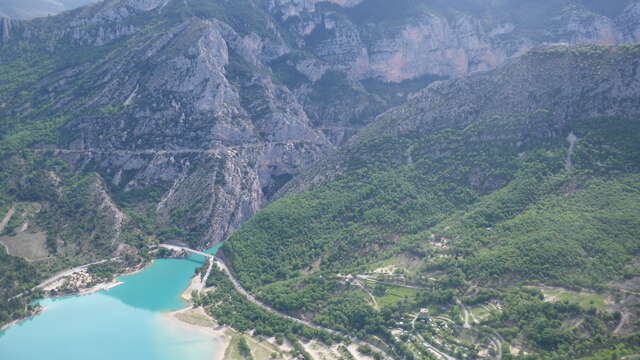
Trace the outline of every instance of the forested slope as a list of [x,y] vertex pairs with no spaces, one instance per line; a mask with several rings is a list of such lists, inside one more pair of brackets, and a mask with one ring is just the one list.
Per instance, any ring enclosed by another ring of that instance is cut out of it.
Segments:
[[[316,319],[328,325],[375,333],[381,320],[374,314],[354,315],[353,311],[368,307],[362,298],[351,298],[335,273],[363,274],[383,264],[399,264],[401,259],[412,259],[413,265],[405,269],[409,279],[429,291],[417,294],[405,311],[418,306],[455,307],[455,299],[464,297],[466,302],[482,303],[491,299],[503,303],[503,312],[488,322],[512,343],[552,358],[574,358],[615,343],[610,337],[616,320],[612,310],[587,315],[578,307],[554,307],[556,303],[542,302],[539,290],[519,286],[540,284],[568,289],[588,288],[602,293],[611,281],[640,276],[637,260],[640,253],[640,120],[640,46],[634,45],[618,47],[558,47],[530,53],[500,69],[465,79],[435,83],[407,103],[384,114],[335,155],[290,184],[288,194],[259,213],[230,238],[223,250],[242,283],[278,308]],[[530,300],[514,303],[508,296],[529,296]],[[581,326],[566,327],[579,317]],[[531,310],[535,315],[525,320]]]

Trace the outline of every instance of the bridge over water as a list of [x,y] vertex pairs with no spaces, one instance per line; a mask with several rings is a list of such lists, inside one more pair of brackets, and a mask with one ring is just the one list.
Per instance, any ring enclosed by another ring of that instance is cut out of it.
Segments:
[[201,281],[201,290],[205,288],[207,280],[211,273],[215,260],[215,256],[211,254],[206,253],[186,247],[182,246],[167,244],[160,244],[159,247],[173,251],[178,252],[185,252],[194,254],[199,255],[205,257],[208,261],[209,265],[207,271]]
[[186,247],[182,246],[167,244],[160,244],[159,247],[178,252],[182,251],[186,252],[203,256],[207,258],[214,258],[214,255],[203,252]]

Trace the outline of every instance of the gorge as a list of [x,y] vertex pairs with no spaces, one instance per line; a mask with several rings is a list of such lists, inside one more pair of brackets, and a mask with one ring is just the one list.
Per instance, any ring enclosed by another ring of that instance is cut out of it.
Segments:
[[[106,0],[54,15],[25,20],[0,10],[0,258],[0,325],[29,316],[36,300],[49,309],[0,335],[0,357],[32,359],[44,350],[25,348],[35,335],[63,358],[75,358],[64,339],[88,337],[140,342],[144,349],[128,355],[95,346],[92,358],[209,358],[213,356],[246,357],[245,345],[254,358],[281,358],[510,359],[608,359],[638,355],[640,252],[639,124],[640,106],[640,1],[636,0],[455,0]],[[187,305],[204,311],[221,326],[236,329],[227,354],[196,333],[175,331],[160,313],[184,306],[176,300],[199,265],[187,260],[156,259],[159,244],[169,243],[201,250],[222,245],[219,253],[239,284],[265,308],[249,301],[218,268]],[[124,284],[106,291],[60,300],[40,300],[54,293],[36,286],[64,269],[105,261],[88,272],[98,282],[153,261],[143,272],[123,278]],[[93,309],[106,309],[134,325],[109,326],[110,317]],[[80,327],[71,314],[95,314]],[[170,339],[195,345],[171,348]],[[61,324],[67,330],[45,337]],[[85,324],[102,324],[91,333]],[[150,286],[148,294],[135,293]]]

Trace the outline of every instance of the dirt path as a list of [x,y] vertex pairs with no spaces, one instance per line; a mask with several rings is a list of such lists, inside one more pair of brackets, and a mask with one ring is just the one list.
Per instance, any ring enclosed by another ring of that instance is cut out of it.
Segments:
[[414,285],[410,285],[398,283],[390,282],[386,282],[378,280],[366,275],[357,275],[356,277],[359,279],[365,280],[371,282],[378,283],[384,285],[392,286],[397,287],[401,287],[413,289],[418,290],[430,290],[426,287],[423,287]]
[[631,315],[627,312],[624,312],[621,317],[619,323],[613,332],[614,336],[615,335],[619,334],[622,329],[627,322],[630,316]]
[[373,303],[374,309],[379,311],[380,309],[379,305],[375,297],[360,281],[356,279],[354,282],[356,285],[357,286],[361,288],[366,294],[368,294]]
[[469,323],[469,312],[465,305],[459,300],[461,299],[456,298],[456,302],[460,307],[463,312],[464,316],[464,323],[463,328],[467,329],[471,328],[471,325]]
[[[0,223],[0,234],[3,232],[6,226],[14,214],[15,212],[15,206],[14,208],[13,204],[5,216]],[[8,246],[1,242],[0,241],[0,245],[4,247],[7,254],[10,255],[10,254]]]
[[15,212],[15,206],[14,208],[13,204],[5,216],[0,223],[0,233],[2,233]]
[[503,343],[506,342],[502,336],[493,329],[486,326],[483,327],[483,328],[490,331],[493,335],[490,337],[491,341],[494,345],[496,348],[496,354],[497,354],[496,358],[497,360],[501,360],[503,356]]

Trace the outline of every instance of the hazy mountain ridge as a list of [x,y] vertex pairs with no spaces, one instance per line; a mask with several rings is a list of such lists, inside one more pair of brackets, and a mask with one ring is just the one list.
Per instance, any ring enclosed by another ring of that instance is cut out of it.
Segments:
[[6,17],[18,19],[27,19],[55,15],[61,12],[69,10],[92,3],[97,2],[97,0],[5,0],[0,6],[0,17]]
[[345,70],[354,78],[381,78],[387,81],[400,81],[427,75],[458,76],[494,68],[510,58],[542,44],[557,43],[584,44],[592,43],[609,44],[638,41],[637,21],[640,5],[637,1],[616,1],[611,4],[618,9],[609,16],[595,12],[581,1],[536,2],[496,1],[429,2],[413,0],[390,3],[382,1],[283,1],[268,1],[268,7],[296,37],[299,44],[303,44],[334,68]]

